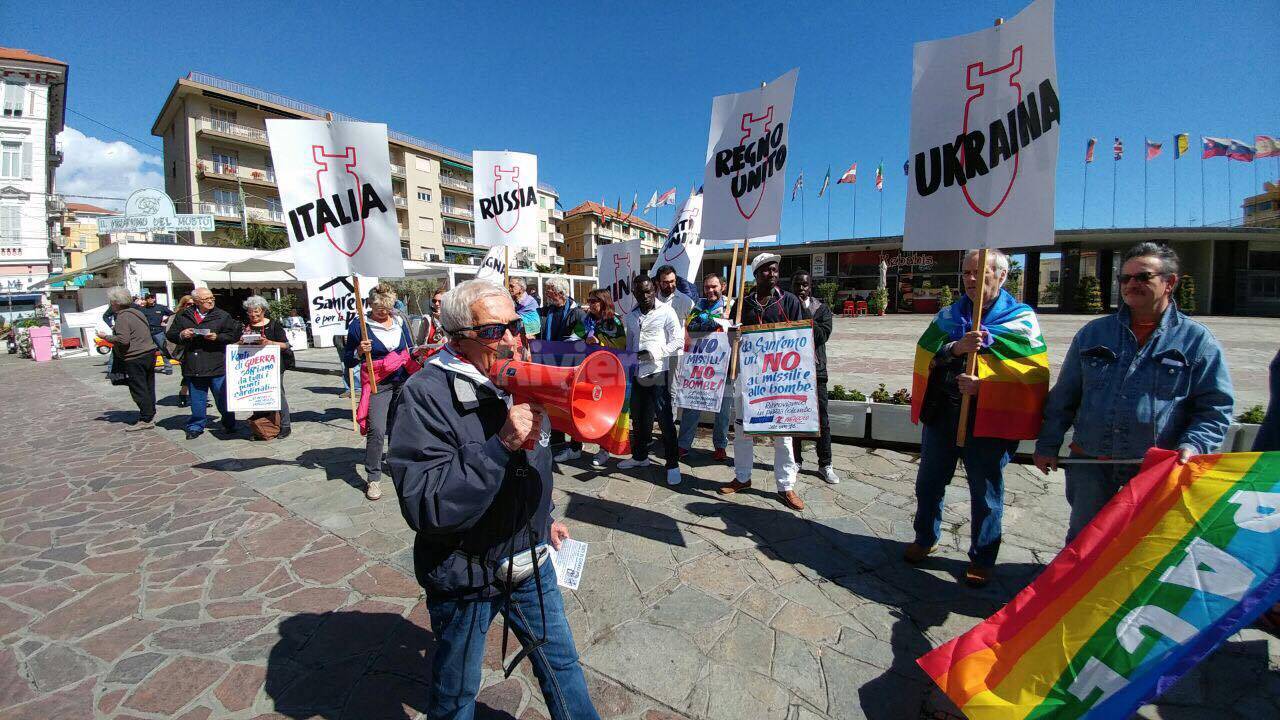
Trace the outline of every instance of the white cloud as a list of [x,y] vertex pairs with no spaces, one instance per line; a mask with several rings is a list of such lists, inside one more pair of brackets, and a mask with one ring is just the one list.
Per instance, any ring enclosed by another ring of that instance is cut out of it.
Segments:
[[123,209],[124,200],[105,200],[73,196],[89,196],[125,198],[134,190],[148,187],[164,189],[162,158],[158,155],[144,154],[131,145],[122,141],[105,141],[88,135],[68,125],[59,136],[65,162],[56,170],[55,191],[66,196],[68,202],[82,202],[112,209]]

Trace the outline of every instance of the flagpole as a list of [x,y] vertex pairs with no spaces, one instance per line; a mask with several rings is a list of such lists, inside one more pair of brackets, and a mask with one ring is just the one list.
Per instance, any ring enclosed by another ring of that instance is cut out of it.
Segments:
[[1145,156],[1149,151],[1146,146],[1146,142],[1144,141],[1144,213],[1143,228],[1148,227],[1148,166],[1150,158]]
[[[1206,223],[1205,178],[1205,167],[1203,150],[1202,149],[1201,166],[1201,178],[1202,200],[1202,214],[1201,218],[1202,222],[1202,228]],[[1202,138],[1202,147],[1204,142]]]
[[1231,163],[1232,159],[1229,154],[1227,157],[1227,174],[1228,196],[1228,206],[1227,223],[1226,227],[1231,227],[1233,220],[1233,198],[1231,172]]
[[1116,228],[1116,203],[1117,191],[1118,159],[1113,159],[1113,197],[1112,220],[1111,227]]
[[1178,141],[1176,137],[1175,138],[1173,177],[1173,227],[1178,227],[1178,221],[1177,214],[1178,206],[1177,200],[1178,158]]
[[857,191],[856,176],[853,185],[853,203],[852,234],[852,238],[856,239],[857,199]]
[[805,189],[802,185],[800,189],[800,197],[802,205],[802,214],[801,218],[802,224],[802,234],[801,241],[802,243],[806,242],[807,234],[805,230]]
[[1087,200],[1087,185],[1088,171],[1091,163],[1086,160],[1084,172],[1084,176],[1082,194],[1082,202],[1081,229],[1085,229]]
[[[831,209],[831,197],[830,188],[828,187],[826,192],[828,199],[827,224],[827,240],[830,241],[831,237],[830,213]],[[1256,179],[1256,167],[1255,169],[1255,181]]]
[[880,179],[880,187],[878,191],[880,196],[879,203],[879,237],[883,237],[883,176],[883,160],[882,157],[877,171]]

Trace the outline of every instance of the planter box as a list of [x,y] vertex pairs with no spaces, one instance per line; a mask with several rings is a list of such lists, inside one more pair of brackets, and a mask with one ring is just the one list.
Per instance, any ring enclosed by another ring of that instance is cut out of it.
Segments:
[[912,443],[917,445],[921,444],[922,426],[912,424],[910,417],[911,409],[909,405],[893,405],[878,403],[870,403],[871,431],[871,439],[886,442]]
[[857,401],[828,400],[828,407],[829,420],[832,437],[846,440],[861,441],[866,438],[866,429],[868,413],[868,408],[872,403]]
[[1218,452],[1250,452],[1261,426],[1255,424],[1246,424],[1232,423]]

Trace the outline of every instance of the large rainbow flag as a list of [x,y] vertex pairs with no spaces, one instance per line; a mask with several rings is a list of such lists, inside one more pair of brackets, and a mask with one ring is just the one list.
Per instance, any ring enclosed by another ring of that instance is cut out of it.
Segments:
[[[1030,307],[1019,302],[1005,290],[1001,290],[995,302],[983,315],[981,327],[989,332],[991,343],[977,353],[978,377],[983,381],[977,396],[976,414],[972,432],[974,436],[1022,440],[1036,438],[1040,429],[1043,407],[1049,384],[1049,373],[1047,351],[1036,316]],[[918,342],[914,360],[911,417],[913,423],[918,423],[927,391],[931,361],[946,343],[960,339],[972,326],[972,301],[965,295],[951,305],[939,311]]]
[[1185,466],[1176,465],[1177,453],[1152,449],[1141,471],[1040,575],[992,618],[919,659],[918,664],[972,720],[1000,719],[1127,718],[1144,703],[1162,693],[1227,638],[1280,600],[1280,452],[1196,456]]

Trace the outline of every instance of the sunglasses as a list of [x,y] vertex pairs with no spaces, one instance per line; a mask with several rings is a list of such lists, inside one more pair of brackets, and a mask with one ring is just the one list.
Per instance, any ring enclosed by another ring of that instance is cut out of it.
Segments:
[[1156,273],[1148,271],[1144,271],[1136,274],[1118,274],[1118,281],[1121,286],[1128,284],[1132,280],[1136,280],[1141,283],[1149,283],[1153,278],[1164,277],[1165,273]]
[[453,332],[474,331],[477,339],[493,341],[502,339],[507,332],[518,337],[523,333],[524,322],[521,318],[505,323],[492,323],[461,328]]

